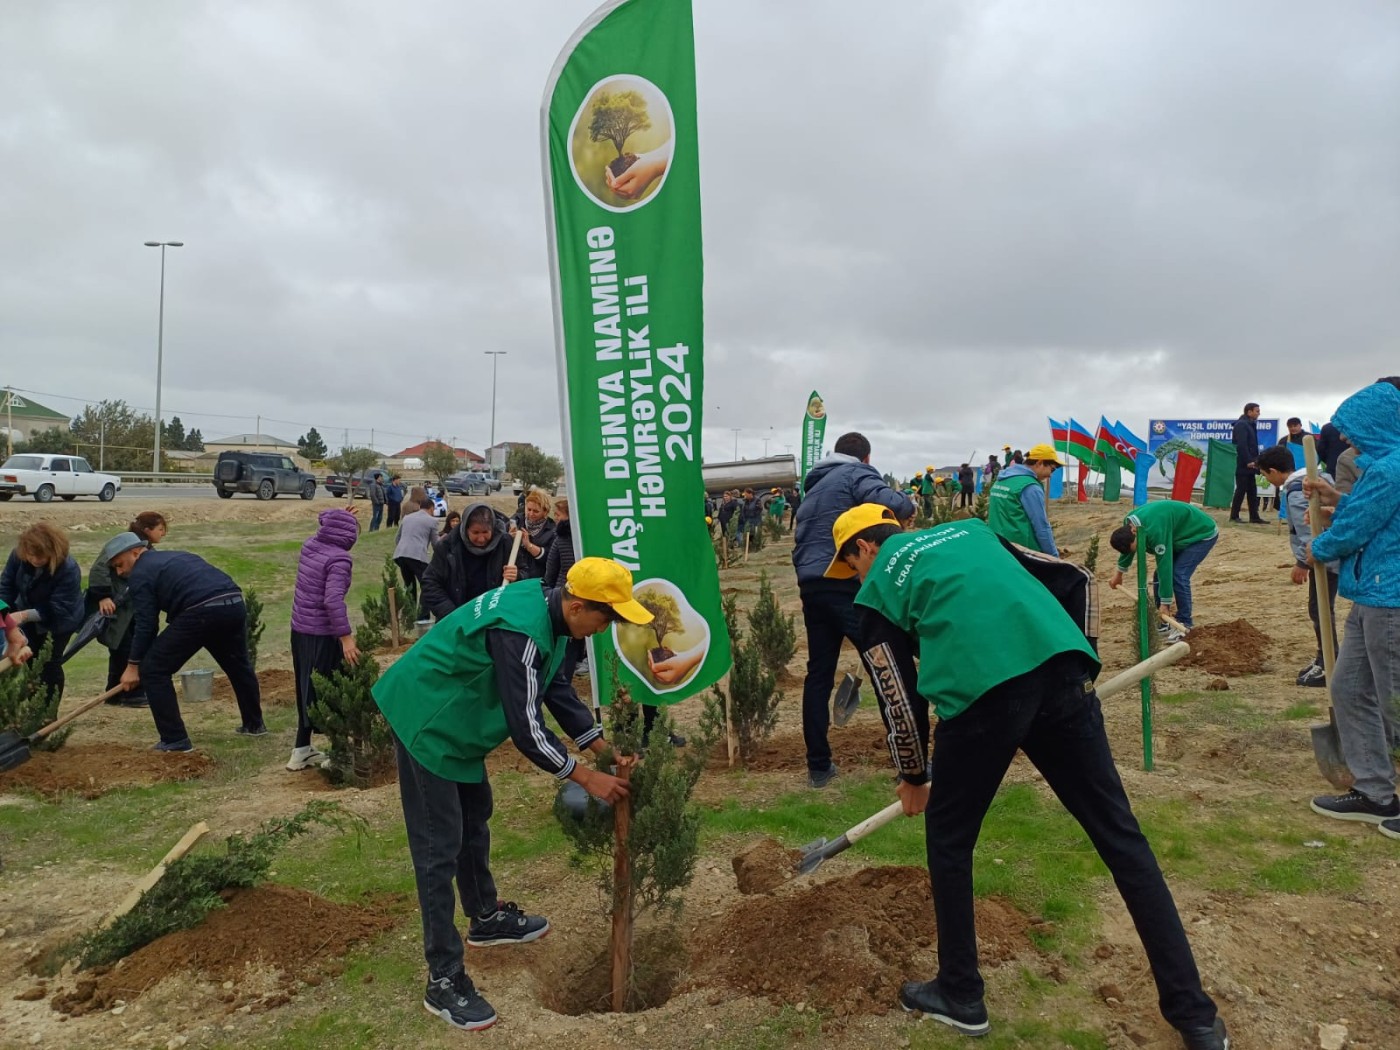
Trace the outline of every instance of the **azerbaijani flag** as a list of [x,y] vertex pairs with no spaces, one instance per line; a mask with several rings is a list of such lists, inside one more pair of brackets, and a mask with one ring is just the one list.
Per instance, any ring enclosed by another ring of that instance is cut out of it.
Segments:
[[1057,451],[1069,455],[1069,427],[1064,421],[1057,421],[1047,416],[1052,438],[1052,443]]
[[1091,467],[1095,465],[1094,446],[1094,438],[1084,426],[1071,417],[1067,437],[1066,453]]
[[1136,458],[1136,456],[1147,453],[1147,443],[1137,436],[1120,421],[1116,421],[1113,425],[1112,429],[1127,447],[1129,454]]
[[1135,460],[1131,449],[1109,423],[1106,417],[1101,416],[1094,448],[1096,463],[1104,465],[1111,461],[1131,470],[1135,467]]

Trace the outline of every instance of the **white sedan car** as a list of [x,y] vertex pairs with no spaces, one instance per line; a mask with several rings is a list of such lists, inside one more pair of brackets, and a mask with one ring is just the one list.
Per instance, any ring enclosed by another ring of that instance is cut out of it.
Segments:
[[32,495],[37,502],[47,503],[57,496],[68,502],[80,496],[95,496],[103,502],[112,501],[121,487],[121,479],[115,475],[97,472],[81,457],[56,454],[23,454],[10,456],[0,468],[0,501],[8,501],[16,495]]

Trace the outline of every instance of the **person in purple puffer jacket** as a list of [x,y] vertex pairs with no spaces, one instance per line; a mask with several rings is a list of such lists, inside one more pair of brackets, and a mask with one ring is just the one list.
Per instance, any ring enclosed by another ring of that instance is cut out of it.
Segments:
[[351,510],[331,509],[320,513],[318,532],[304,544],[300,552],[291,619],[291,644],[298,713],[298,726],[294,749],[286,768],[293,771],[322,766],[328,757],[310,743],[314,729],[308,711],[315,698],[312,680],[313,671],[327,675],[359,658],[345,600],[351,583],[352,559],[350,553],[359,536],[359,523]]

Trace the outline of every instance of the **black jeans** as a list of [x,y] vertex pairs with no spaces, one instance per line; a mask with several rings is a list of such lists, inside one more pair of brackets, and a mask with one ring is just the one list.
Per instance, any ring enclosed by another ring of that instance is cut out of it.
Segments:
[[455,921],[456,902],[453,890],[454,877],[465,914],[472,918],[497,908],[497,890],[489,868],[490,835],[489,822],[493,812],[493,798],[489,779],[473,785],[440,778],[418,763],[396,738],[399,785],[422,922],[425,956],[432,981],[464,971],[464,945]]
[[[130,649],[134,631],[129,627],[118,644],[109,650],[106,690],[111,690],[117,686],[129,662]],[[146,694],[144,682],[130,692],[122,694],[117,698],[108,702],[113,704],[122,703],[133,704],[144,699]]]
[[848,638],[858,648],[858,621],[853,600],[855,591],[849,588],[836,588],[820,582],[800,584],[803,619],[807,638],[808,658],[803,690],[802,715],[807,767],[810,772],[823,772],[831,768],[831,751],[828,739],[830,720],[830,703],[842,641]]
[[1152,851],[1131,810],[1109,748],[1098,699],[1079,654],[1064,654],[985,693],[963,714],[939,722],[934,732],[930,801],[926,813],[927,854],[936,914],[940,986],[953,1000],[979,1001],[985,992],[978,965],[973,913],[973,851],[986,813],[1017,750],[1022,749],[1069,812],[1081,824],[1110,871],[1142,941],[1157,986],[1162,1014],[1176,1028],[1212,1025],[1217,1007],[1204,991],[1177,909]]
[[1257,474],[1254,470],[1237,470],[1235,476],[1235,487],[1230,512],[1230,520],[1238,520],[1242,503],[1247,499],[1250,521],[1259,520],[1259,493],[1256,480]]
[[972,506],[974,498],[974,489],[969,486],[961,486],[959,494],[959,507],[968,507]]
[[402,502],[387,501],[387,512],[386,527],[394,527],[400,523]]
[[[428,563],[417,559],[406,557],[398,557],[393,560],[400,571],[406,590],[411,598],[419,600],[422,579],[428,567]],[[419,609],[419,619],[427,619],[429,614],[426,609]]]
[[[1316,662],[1319,667],[1323,665],[1322,640],[1315,577],[1318,570],[1315,566],[1310,566],[1308,586],[1308,610],[1317,642]],[[1336,614],[1335,605],[1339,583],[1339,575],[1328,570],[1326,577],[1332,628],[1331,641],[1334,658],[1338,651],[1338,644],[1336,632]]]
[[140,663],[140,672],[151,712],[162,742],[173,743],[187,738],[188,734],[181,715],[172,676],[201,648],[207,651],[227,676],[235,694],[243,726],[253,728],[263,725],[259,684],[248,654],[246,610],[241,601],[233,604],[203,606],[187,610],[169,623],[153,642]]

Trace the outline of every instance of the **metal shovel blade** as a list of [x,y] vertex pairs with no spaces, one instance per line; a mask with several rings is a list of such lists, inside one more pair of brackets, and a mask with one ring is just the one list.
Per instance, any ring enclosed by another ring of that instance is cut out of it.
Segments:
[[858,676],[847,673],[838,687],[832,701],[833,707],[833,721],[838,726],[843,726],[849,723],[860,703],[860,688],[861,680]]
[[1319,770],[1324,778],[1338,789],[1345,790],[1350,789],[1354,783],[1354,778],[1344,758],[1333,711],[1329,708],[1329,723],[1311,726],[1312,745]]
[[850,844],[846,836],[842,835],[838,839],[831,841],[820,839],[803,848],[802,855],[797,864],[796,876],[804,876],[814,872],[828,859],[844,851]]
[[27,762],[31,756],[29,741],[13,732],[6,732],[0,735],[0,772],[6,772]]

